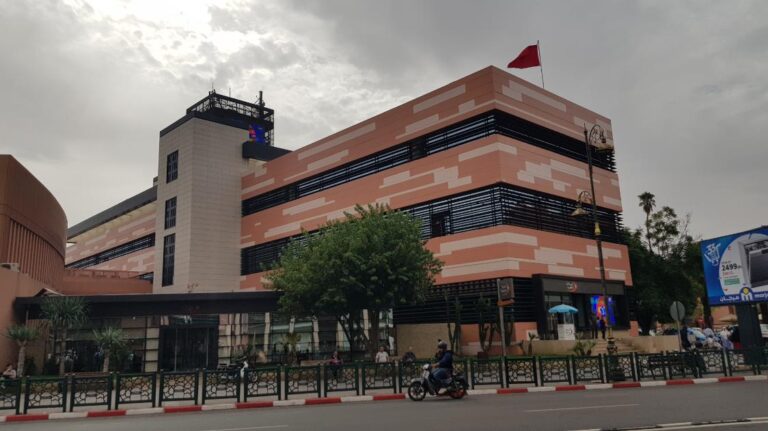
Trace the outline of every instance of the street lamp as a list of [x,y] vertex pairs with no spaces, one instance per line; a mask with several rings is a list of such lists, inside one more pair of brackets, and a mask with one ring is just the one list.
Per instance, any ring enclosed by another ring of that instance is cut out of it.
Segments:
[[602,291],[603,301],[605,308],[605,322],[608,333],[608,343],[607,350],[609,354],[616,354],[616,348],[610,323],[608,316],[609,306],[607,288],[605,277],[605,271],[600,228],[597,216],[597,205],[596,205],[591,146],[599,148],[604,146],[607,142],[604,130],[601,126],[596,124],[588,131],[585,124],[584,130],[590,185],[591,192],[587,191],[581,191],[578,196],[577,201],[577,206],[571,215],[575,217],[588,215],[583,205],[587,203],[591,203],[594,228],[594,234],[597,246],[600,277]]

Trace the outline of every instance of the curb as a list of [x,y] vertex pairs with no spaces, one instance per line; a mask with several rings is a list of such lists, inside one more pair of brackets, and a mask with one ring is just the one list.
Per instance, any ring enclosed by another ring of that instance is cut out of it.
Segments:
[[[153,414],[170,413],[184,413],[206,411],[244,409],[256,409],[260,408],[348,403],[376,401],[402,400],[406,399],[406,394],[378,394],[370,395],[300,399],[273,401],[255,401],[208,405],[172,406],[123,410],[91,411],[0,416],[0,422],[19,422],[83,418],[96,418]],[[768,381],[768,376],[761,375],[757,376],[739,376],[708,378],[637,382],[621,382],[602,384],[589,384],[531,387],[483,389],[471,390],[467,391],[468,395],[504,395],[547,392],[565,392],[671,386],[745,382],[752,381]]]

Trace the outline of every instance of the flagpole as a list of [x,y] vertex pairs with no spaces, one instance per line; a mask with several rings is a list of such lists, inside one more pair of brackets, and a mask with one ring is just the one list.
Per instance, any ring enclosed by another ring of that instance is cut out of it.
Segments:
[[545,88],[544,83],[543,68],[543,64],[541,55],[540,50],[540,43],[538,39],[537,42],[537,51],[539,59],[540,67],[540,71],[542,83],[542,88]]

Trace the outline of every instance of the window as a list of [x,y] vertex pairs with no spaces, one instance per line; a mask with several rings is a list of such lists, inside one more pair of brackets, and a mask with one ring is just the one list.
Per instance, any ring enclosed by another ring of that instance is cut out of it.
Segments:
[[155,235],[151,234],[137,239],[127,243],[122,244],[112,248],[79,260],[66,265],[67,268],[75,268],[75,269],[91,267],[113,259],[133,253],[147,248],[154,247],[155,243]]
[[167,155],[166,174],[166,183],[170,183],[178,178],[178,150],[171,153]]
[[[576,217],[570,216],[576,207],[575,201],[505,184],[488,187],[400,209],[402,211],[410,214],[421,222],[421,238],[426,239],[501,225],[511,225],[587,238],[594,238],[593,225],[590,217]],[[283,238],[241,249],[241,275],[245,275],[271,269],[279,258],[282,251],[291,241],[303,241],[305,237],[301,234],[291,237]],[[598,207],[597,216],[602,232],[601,237],[605,242],[622,243],[621,231],[622,225],[620,213]],[[311,231],[311,236],[318,231]]]
[[450,211],[444,211],[442,212],[436,213],[431,216],[431,221],[430,225],[431,229],[431,238],[437,237],[444,236],[450,233]]
[[174,280],[174,266],[175,244],[175,234],[164,236],[163,261],[162,286],[168,286],[173,284]]
[[[392,147],[378,153],[369,155],[344,165],[332,168],[327,171],[284,187],[249,198],[242,201],[242,215],[245,216],[305,196],[401,165],[417,159],[475,141],[482,138],[496,134],[510,137],[540,148],[586,163],[587,159],[584,142],[559,133],[542,126],[500,111],[492,111],[444,128],[400,145]],[[591,154],[594,166],[615,172],[615,164],[612,151],[599,151],[591,146]]]
[[174,197],[165,201],[165,222],[164,224],[166,230],[170,228],[175,227],[176,223],[176,201],[178,200]]

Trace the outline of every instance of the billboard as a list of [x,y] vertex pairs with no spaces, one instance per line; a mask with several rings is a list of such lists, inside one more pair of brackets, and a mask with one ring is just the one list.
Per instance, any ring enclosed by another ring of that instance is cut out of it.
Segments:
[[753,230],[702,241],[701,246],[706,286],[710,304],[717,305],[768,301],[768,225]]

